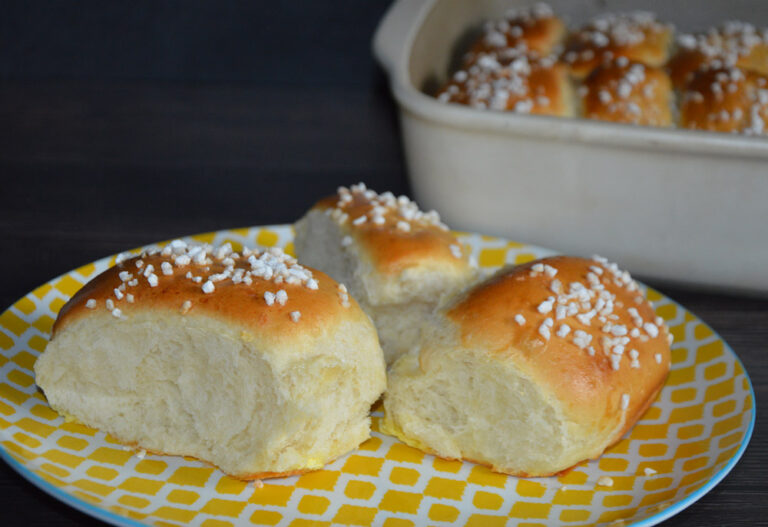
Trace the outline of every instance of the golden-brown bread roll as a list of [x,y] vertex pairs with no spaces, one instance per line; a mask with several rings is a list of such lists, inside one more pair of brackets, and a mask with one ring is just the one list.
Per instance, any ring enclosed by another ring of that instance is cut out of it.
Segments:
[[663,69],[649,66],[636,62],[632,62],[622,56],[595,68],[584,81],[579,91],[583,116],[587,118],[630,124],[668,127],[672,125],[672,110],[674,102],[674,95],[669,77]]
[[475,57],[475,61],[464,70],[457,71],[437,95],[438,100],[471,106],[475,108],[508,111],[525,114],[534,114],[570,117],[574,116],[573,93],[566,67],[552,58],[538,58],[511,50],[496,53],[480,53]]
[[605,14],[597,17],[585,26],[568,37],[562,59],[569,66],[571,74],[578,79],[583,79],[595,68],[604,62],[620,57],[625,57],[630,60],[661,68],[667,60],[672,41],[673,29],[670,25],[659,22],[654,14],[646,12],[634,12],[619,14]]
[[357,447],[370,433],[369,409],[385,388],[385,366],[374,328],[365,314],[340,285],[324,274],[301,266],[280,250],[234,253],[228,245],[218,248],[175,241],[160,252],[149,252],[123,261],[87,283],[62,309],[56,321],[50,343],[35,364],[36,380],[55,410],[82,423],[108,432],[123,442],[157,453],[192,456],[211,463],[237,478],[250,479],[281,476],[315,469]]
[[340,187],[337,194],[320,201],[296,224],[295,248],[300,262],[322,270],[348,286],[350,293],[374,320],[388,365],[410,348],[417,339],[420,329],[420,321],[429,315],[441,301],[464,287],[476,275],[465,250],[451,232],[440,221],[437,212],[421,212],[415,204],[405,196],[396,197],[388,192],[379,195],[361,183],[350,188]]
[[503,18],[486,22],[483,28],[483,33],[470,48],[468,61],[473,62],[473,56],[483,53],[496,52],[509,48],[514,48],[524,52],[532,52],[542,56],[547,56],[557,51],[557,47],[561,45],[566,33],[566,26],[547,4],[539,3],[531,7],[510,9]]
[[768,78],[759,74],[745,71],[735,67],[709,67],[705,66],[694,74],[692,78],[687,84],[681,96],[680,111],[680,126],[689,129],[762,135],[767,134],[766,124],[768,117]]
[[684,34],[677,37],[678,50],[667,65],[675,89],[683,90],[692,77],[694,73],[705,66],[720,67],[734,66],[768,75],[768,29],[759,30],[750,24],[731,20],[718,27],[699,34]]
[[595,458],[624,435],[651,404],[665,382],[670,362],[670,334],[629,275],[603,259],[553,257],[506,270],[478,285],[437,313],[420,339],[420,347],[398,359],[389,372],[382,430],[419,449],[450,459],[465,459],[486,465],[496,471],[521,476],[543,476],[558,473],[586,459]]

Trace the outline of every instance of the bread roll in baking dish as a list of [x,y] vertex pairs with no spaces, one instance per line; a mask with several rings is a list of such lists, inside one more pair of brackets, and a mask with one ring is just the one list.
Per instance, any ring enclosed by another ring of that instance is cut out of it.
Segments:
[[768,71],[768,30],[760,30],[747,23],[736,21],[729,21],[716,28],[711,28],[704,32],[696,34],[682,34],[677,37],[677,51],[668,63],[669,73],[676,89],[683,90],[697,71],[702,69],[735,66],[766,75]]
[[673,30],[672,26],[659,22],[653,13],[645,12],[633,12],[616,14],[607,13],[597,17],[569,36],[562,57],[563,61],[568,64],[572,75],[578,79],[583,79],[601,63],[621,57],[655,67],[663,66],[667,60],[672,42]]
[[651,404],[666,379],[670,362],[669,332],[628,274],[602,259],[555,257],[504,270],[477,286],[436,314],[422,333],[419,348],[401,357],[390,369],[384,403],[385,416],[381,429],[413,446],[447,459],[465,459],[486,465],[496,471],[521,476],[543,476],[558,473],[586,459],[595,458],[623,436]]
[[154,452],[192,456],[211,463],[237,478],[249,479],[281,476],[315,469],[355,448],[370,436],[369,409],[385,388],[385,366],[373,324],[341,285],[324,274],[302,266],[279,250],[233,252],[228,245],[219,248],[176,241],[162,250],[127,259],[91,280],[63,307],[55,323],[51,342],[35,364],[36,380],[54,409],[80,422],[112,434],[122,442]]
[[694,74],[692,79],[688,82],[681,96],[680,111],[680,126],[691,129],[759,135],[766,133],[768,120],[768,77],[734,67],[722,67],[706,66]]
[[475,54],[492,52],[510,48],[515,48],[524,52],[532,52],[541,56],[549,55],[557,51],[564,39],[567,29],[563,21],[555,15],[553,11],[548,5],[540,3],[526,8],[511,8],[502,19],[489,21],[484,25],[482,35],[475,41],[470,50],[468,61]]
[[340,187],[337,194],[320,201],[296,224],[295,248],[301,262],[322,270],[349,287],[349,292],[372,318],[376,326],[387,363],[393,362],[397,357],[411,348],[418,339],[422,320],[428,316],[441,301],[463,288],[476,275],[464,249],[434,211],[424,213],[406,196],[396,197],[388,192],[379,195],[361,183],[350,188]]
[[457,71],[437,95],[438,99],[444,102],[454,102],[482,109],[507,110],[517,113],[575,117],[572,88],[568,77],[567,68],[550,57],[543,58],[511,49],[504,51],[473,54],[465,69]]
[[579,90],[583,114],[585,118],[632,124],[666,127],[673,125],[674,96],[669,77],[663,69],[649,66],[638,62],[631,62],[623,56],[600,65],[588,75]]

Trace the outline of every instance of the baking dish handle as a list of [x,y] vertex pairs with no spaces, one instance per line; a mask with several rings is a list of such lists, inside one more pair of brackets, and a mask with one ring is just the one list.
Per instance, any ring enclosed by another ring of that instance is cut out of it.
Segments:
[[386,71],[392,77],[398,64],[404,64],[402,58],[409,46],[412,32],[432,4],[435,0],[395,0],[389,8],[377,27],[373,40],[373,54]]

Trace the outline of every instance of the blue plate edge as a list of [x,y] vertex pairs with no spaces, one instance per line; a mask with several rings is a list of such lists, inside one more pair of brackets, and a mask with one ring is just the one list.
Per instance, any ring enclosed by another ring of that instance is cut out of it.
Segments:
[[145,525],[129,518],[117,514],[100,507],[91,504],[51,484],[9,455],[4,447],[0,447],[0,458],[4,460],[7,464],[29,482],[54,498],[79,511],[105,522],[118,526],[135,526],[142,527]]
[[682,500],[663,510],[638,522],[629,524],[633,527],[650,527],[672,517],[693,504],[710,491],[726,477],[742,457],[751,439],[756,421],[756,396],[751,378],[741,359],[726,340],[707,323],[697,315],[669,297],[665,295],[663,296],[668,299],[674,304],[695,316],[698,321],[702,323],[716,335],[740,365],[749,386],[749,393],[752,398],[751,419],[740,445],[739,449],[726,465],[709,479],[705,485]]

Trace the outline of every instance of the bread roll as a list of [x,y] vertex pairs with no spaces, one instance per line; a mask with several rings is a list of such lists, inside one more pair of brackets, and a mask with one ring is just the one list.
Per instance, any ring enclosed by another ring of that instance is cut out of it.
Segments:
[[511,49],[494,53],[480,53],[475,56],[475,61],[468,66],[466,70],[459,70],[437,95],[439,101],[468,105],[475,108],[508,111],[525,114],[534,114],[573,117],[575,113],[573,102],[573,94],[566,67],[552,58],[539,58]]
[[634,12],[619,14],[604,14],[595,18],[585,26],[569,36],[562,58],[569,66],[572,75],[578,79],[583,79],[601,63],[621,57],[655,67],[662,67],[667,60],[672,41],[673,28],[656,20],[655,14],[644,12]]
[[422,213],[406,196],[396,198],[390,193],[377,194],[361,183],[348,189],[341,187],[335,195],[320,201],[296,224],[295,246],[299,260],[303,263],[322,270],[349,287],[349,291],[375,322],[387,364],[412,347],[418,337],[421,322],[442,300],[462,288],[474,275],[467,254],[457,240],[440,221],[437,212]]
[[715,68],[736,66],[768,76],[768,29],[759,30],[750,24],[731,20],[718,27],[699,34],[684,34],[677,37],[678,50],[669,62],[668,69],[675,88],[682,91],[691,80],[695,72],[708,65]]
[[585,80],[579,91],[581,97],[583,114],[585,118],[640,125],[667,127],[673,124],[672,111],[674,100],[670,79],[664,70],[628,60],[622,56],[596,68]]
[[486,22],[483,28],[483,33],[470,48],[470,56],[476,54],[501,51],[510,48],[515,48],[524,52],[531,52],[544,56],[554,53],[562,43],[566,33],[566,27],[562,20],[556,16],[551,8],[547,4],[539,3],[531,7],[509,9],[503,18]]
[[149,252],[121,262],[90,281],[62,308],[53,329],[52,340],[35,364],[36,379],[55,411],[111,434],[122,442],[158,453],[193,456],[213,464],[237,478],[250,479],[282,476],[316,469],[351,450],[369,437],[369,409],[385,388],[385,366],[374,328],[359,306],[327,275],[301,266],[280,250],[234,253],[228,245],[218,248],[175,241],[160,252]]
[[681,98],[680,111],[680,126],[689,129],[762,135],[768,134],[768,77],[733,67],[706,67],[696,72],[686,86]]
[[654,400],[668,374],[670,358],[668,331],[627,273],[601,259],[554,257],[505,270],[471,289],[467,294],[439,311],[424,331],[418,348],[400,358],[390,369],[382,430],[417,448],[447,459],[463,459],[483,464],[496,471],[519,476],[544,476],[558,473],[586,459],[595,458],[628,431]]

